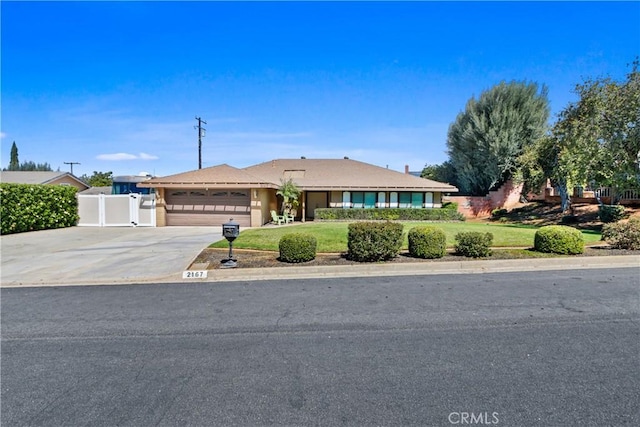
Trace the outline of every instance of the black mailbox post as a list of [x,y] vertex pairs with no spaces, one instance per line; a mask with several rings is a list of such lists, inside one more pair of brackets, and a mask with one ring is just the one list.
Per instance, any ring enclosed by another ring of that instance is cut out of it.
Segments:
[[229,252],[228,259],[222,260],[222,268],[233,268],[237,267],[237,261],[234,257],[232,251],[233,245],[233,241],[238,237],[239,233],[239,223],[235,222],[232,217],[229,222],[222,224],[222,235],[228,240],[229,244]]

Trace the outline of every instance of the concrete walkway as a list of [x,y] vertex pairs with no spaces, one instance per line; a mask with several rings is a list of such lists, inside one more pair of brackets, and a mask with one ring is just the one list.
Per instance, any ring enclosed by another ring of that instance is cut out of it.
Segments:
[[0,236],[1,260],[1,287],[10,287],[146,283],[248,281],[272,279],[335,278],[414,275],[453,274],[555,270],[583,268],[638,268],[640,285],[640,255],[503,260],[471,260],[390,264],[378,263],[342,266],[291,266],[268,268],[245,268],[208,270],[206,278],[182,279],[185,269],[198,269],[192,263],[201,250],[213,242],[222,239],[219,227],[100,228],[86,227],[68,228]]

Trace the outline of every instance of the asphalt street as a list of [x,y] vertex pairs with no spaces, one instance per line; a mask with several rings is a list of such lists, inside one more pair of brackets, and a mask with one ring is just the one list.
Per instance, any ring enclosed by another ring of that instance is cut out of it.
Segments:
[[182,426],[345,425],[356,426],[389,425],[449,426],[456,425],[549,426],[640,425],[640,328],[640,276],[637,268],[514,273],[287,280],[248,282],[22,288],[1,288],[2,351],[2,425]]

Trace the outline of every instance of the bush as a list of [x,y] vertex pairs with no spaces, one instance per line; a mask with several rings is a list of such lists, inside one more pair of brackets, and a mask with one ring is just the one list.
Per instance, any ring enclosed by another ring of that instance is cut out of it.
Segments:
[[465,217],[457,211],[457,203],[454,208],[450,204],[447,208],[418,209],[406,208],[394,208],[372,209],[355,208],[351,209],[337,208],[319,208],[314,210],[314,220],[343,220],[347,221],[360,220],[370,221],[377,220],[389,221],[394,220],[419,221],[464,221]]
[[293,263],[299,263],[313,260],[316,256],[317,242],[316,238],[308,234],[302,233],[291,233],[282,236],[279,242],[279,246],[280,260],[284,262]]
[[493,234],[488,232],[487,233],[477,232],[460,232],[455,237],[456,243],[455,248],[456,252],[467,257],[479,258],[482,257],[487,257],[491,255],[491,245],[493,241]]
[[508,210],[503,208],[499,208],[501,209],[496,209],[492,210],[491,214],[491,218],[493,219],[497,219],[498,218],[503,217],[508,214]]
[[349,257],[355,261],[364,262],[370,262],[386,260],[397,256],[400,250],[403,240],[403,225],[399,223],[394,223],[388,222],[362,222],[352,223],[348,225],[348,247]]
[[79,219],[78,212],[78,204],[76,196],[77,188],[69,186],[35,185],[0,183],[0,234],[6,234],[67,227],[75,225]]
[[420,227],[415,227],[410,230],[408,234],[408,239],[409,253],[414,257],[430,259],[441,258],[446,254],[446,236],[443,230],[439,228],[430,226],[424,226]]
[[620,222],[612,224],[604,224],[602,231],[602,239],[615,248],[631,250],[640,250],[640,218],[632,218],[626,222]]
[[446,209],[450,210],[457,211],[458,207],[458,203],[456,202],[443,202],[441,206],[442,206],[442,209]]
[[579,254],[584,252],[584,240],[581,232],[573,227],[559,225],[543,226],[536,231],[534,239],[534,247],[536,251],[548,253],[565,254]]
[[624,206],[620,205],[599,205],[599,219],[604,223],[609,223],[616,222],[624,218],[625,210]]

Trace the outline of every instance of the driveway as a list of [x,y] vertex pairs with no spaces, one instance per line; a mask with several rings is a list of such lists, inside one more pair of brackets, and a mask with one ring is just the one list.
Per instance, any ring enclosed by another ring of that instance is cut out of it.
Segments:
[[1,254],[1,282],[3,286],[35,285],[41,284],[114,283],[143,282],[181,277],[181,273],[199,253],[204,248],[213,242],[222,239],[220,227],[159,227],[155,228],[111,227],[100,228],[88,227],[73,227],[61,229],[48,230],[0,236]]

